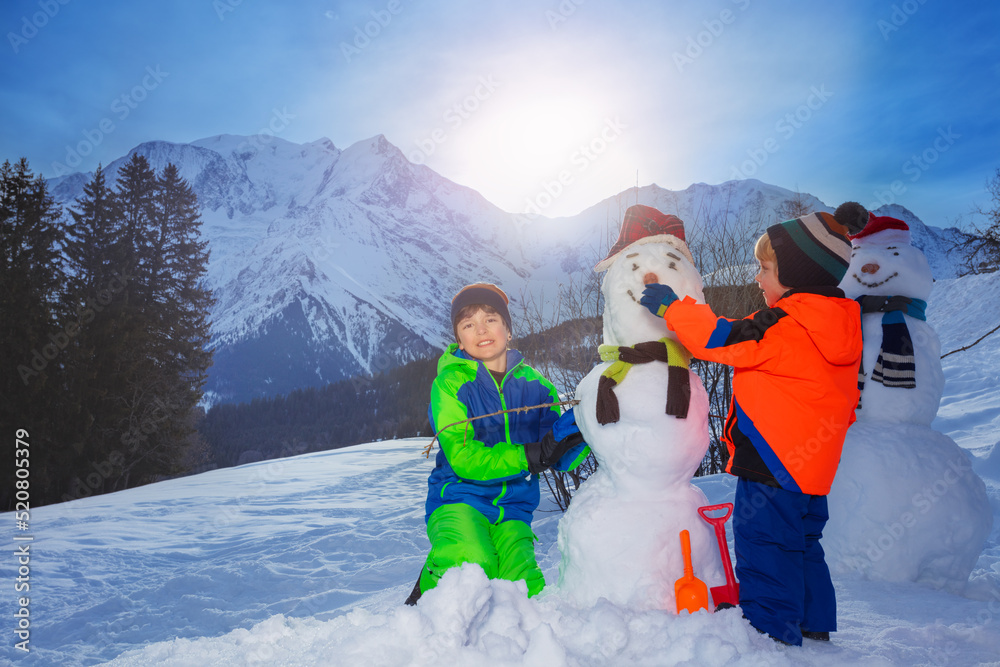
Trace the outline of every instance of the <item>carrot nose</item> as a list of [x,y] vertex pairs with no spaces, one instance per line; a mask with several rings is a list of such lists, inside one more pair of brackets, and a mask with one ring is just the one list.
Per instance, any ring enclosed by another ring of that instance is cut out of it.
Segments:
[[876,263],[869,263],[864,265],[863,265],[861,269],[862,273],[869,274],[873,274],[879,271],[880,266]]
[[643,281],[644,285],[652,284],[659,282],[658,276],[652,272],[648,272],[643,277]]

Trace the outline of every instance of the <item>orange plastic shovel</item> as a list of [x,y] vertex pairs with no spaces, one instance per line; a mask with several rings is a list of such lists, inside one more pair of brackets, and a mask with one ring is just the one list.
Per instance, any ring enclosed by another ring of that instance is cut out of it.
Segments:
[[684,564],[684,576],[675,582],[675,595],[678,613],[685,608],[689,613],[693,613],[702,608],[708,609],[708,589],[706,584],[694,576],[692,563],[689,530],[680,530],[680,539]]

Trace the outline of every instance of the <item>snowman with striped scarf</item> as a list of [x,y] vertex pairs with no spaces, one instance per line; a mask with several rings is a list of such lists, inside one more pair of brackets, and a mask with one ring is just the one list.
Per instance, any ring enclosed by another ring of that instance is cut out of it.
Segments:
[[851,263],[840,286],[847,297],[856,299],[861,304],[864,350],[859,380],[862,397],[856,413],[859,421],[873,420],[902,422],[929,425],[937,413],[943,389],[944,379],[940,361],[940,340],[926,320],[925,312],[934,281],[924,252],[912,245],[909,226],[900,219],[870,215],[868,225],[851,237],[853,248]]
[[924,253],[912,244],[908,225],[902,220],[865,213],[869,222],[851,238],[854,252],[841,288],[861,305],[864,352],[859,376],[860,404],[856,411],[857,420],[848,431],[837,474],[828,497],[830,519],[823,534],[826,559],[834,574],[857,575],[871,580],[916,582],[961,594],[992,527],[992,514],[982,480],[973,472],[970,456],[949,437],[930,427],[938,409],[944,385],[939,338],[924,316],[934,280]]
[[694,574],[710,586],[725,583],[714,533],[696,510],[708,503],[704,493],[690,483],[708,448],[708,396],[699,378],[688,368],[690,357],[661,318],[652,315],[639,301],[646,283],[669,284],[677,294],[704,302],[703,283],[686,243],[682,220],[647,206],[637,205],[626,210],[619,240],[594,271],[607,271],[601,285],[604,298],[602,362],[581,381],[575,394],[580,403],[575,409],[577,422],[600,467],[579,489],[559,525],[558,545],[561,553],[559,593],[579,606],[591,606],[602,598],[630,609],[676,611],[674,584],[684,573],[679,531],[689,530]]

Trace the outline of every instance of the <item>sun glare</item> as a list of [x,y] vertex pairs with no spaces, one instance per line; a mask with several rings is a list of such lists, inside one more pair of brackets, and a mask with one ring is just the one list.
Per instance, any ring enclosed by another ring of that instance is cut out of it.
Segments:
[[505,209],[520,212],[550,183],[549,190],[560,189],[560,178],[566,189],[593,157],[593,142],[603,143],[602,152],[609,142],[601,134],[610,136],[607,127],[609,120],[599,104],[580,95],[498,90],[494,98],[484,102],[481,111],[463,129],[450,148],[454,151],[450,158],[467,163],[465,171],[481,174],[477,181],[487,180],[490,185],[478,187],[482,193]]
[[586,111],[565,100],[553,99],[532,99],[512,103],[495,115],[484,129],[487,141],[493,144],[493,152],[512,168],[525,169],[531,172],[553,170],[569,165],[575,145],[587,142],[588,123]]

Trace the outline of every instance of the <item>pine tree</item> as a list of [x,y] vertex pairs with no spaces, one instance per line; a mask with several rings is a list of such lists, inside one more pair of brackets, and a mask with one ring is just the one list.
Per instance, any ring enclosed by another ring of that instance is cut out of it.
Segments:
[[[2,366],[0,421],[7,441],[12,447],[17,429],[27,431],[29,483],[31,499],[42,499],[52,492],[55,483],[50,464],[58,459],[53,450],[60,433],[60,414],[47,410],[53,398],[61,395],[62,367],[66,360],[64,352],[70,341],[70,335],[62,328],[69,323],[59,295],[66,289],[66,278],[60,252],[63,240],[62,229],[58,223],[60,212],[49,194],[42,178],[33,176],[26,160],[22,159],[13,166],[6,160],[0,169],[0,247],[3,253],[0,268],[0,344],[4,350]],[[7,464],[0,492],[0,509],[13,509],[15,466]],[[8,462],[15,459],[13,452],[8,453]]]
[[119,474],[123,454],[115,436],[121,427],[122,411],[117,386],[122,372],[120,356],[127,343],[123,330],[126,320],[124,304],[128,291],[135,280],[131,249],[125,238],[118,198],[108,186],[103,171],[99,166],[93,178],[84,188],[84,193],[70,212],[73,221],[68,231],[66,254],[72,276],[68,296],[78,334],[68,369],[67,392],[81,403],[79,417],[73,425],[65,456],[70,468],[63,482],[60,500],[80,498],[109,490]]
[[[193,425],[207,370],[210,364],[208,312],[212,302],[210,294],[201,284],[208,262],[207,242],[200,239],[200,218],[196,194],[170,163],[156,181],[151,214],[143,241],[144,257],[140,265],[144,276],[143,311],[145,357],[154,363],[133,387],[133,396],[142,403],[125,436],[125,443],[131,450],[124,473],[137,481],[148,481],[160,476],[177,474],[202,462],[206,448]],[[138,210],[141,202],[133,202]]]
[[160,457],[171,434],[164,416],[167,412],[162,405],[162,396],[167,390],[169,369],[163,367],[158,327],[160,300],[155,283],[157,224],[157,177],[145,157],[135,152],[119,171],[115,186],[115,197],[120,216],[122,248],[118,254],[124,270],[130,278],[118,304],[120,316],[116,324],[114,385],[111,389],[116,398],[114,420],[115,449],[121,452],[123,460],[111,490],[130,487],[149,480],[146,473],[157,468],[146,464]]

